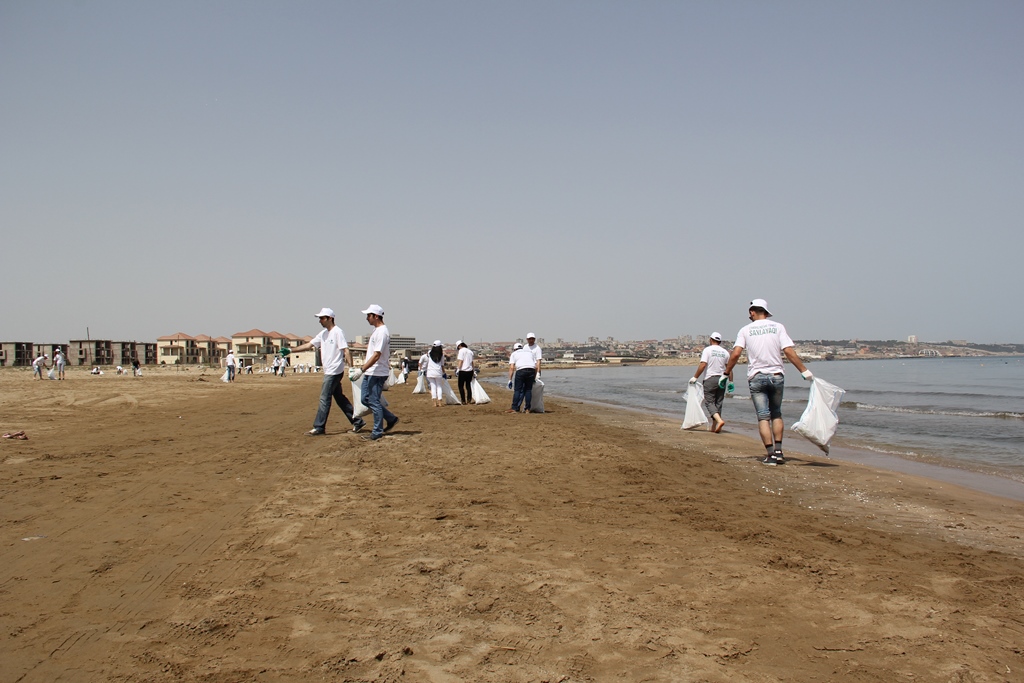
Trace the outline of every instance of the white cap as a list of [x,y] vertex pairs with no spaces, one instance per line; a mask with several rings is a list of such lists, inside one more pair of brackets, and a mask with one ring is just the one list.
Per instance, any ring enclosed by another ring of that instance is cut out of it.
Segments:
[[460,339],[459,341],[458,339],[455,345],[456,345],[456,347],[463,344],[463,340]]
[[515,343],[513,349],[515,350],[519,350],[523,348],[523,344],[519,343]]
[[442,344],[441,340],[436,340],[433,342],[433,346],[437,347],[438,346],[442,346]]
[[770,318],[771,314],[768,308],[767,302],[763,299],[754,299],[749,303],[749,308],[753,308],[756,307],[764,309],[766,313]]
[[713,332],[710,337],[710,339],[717,341],[722,341],[722,337],[720,333],[718,332]]
[[316,315],[316,317],[329,317],[333,318],[336,316],[332,308],[323,307]]
[[382,307],[376,304],[371,304],[366,310],[360,311],[364,314],[374,314],[378,316],[383,317],[384,311]]
[[530,338],[536,339],[536,335],[532,332],[528,332],[526,336],[526,339],[532,339]]

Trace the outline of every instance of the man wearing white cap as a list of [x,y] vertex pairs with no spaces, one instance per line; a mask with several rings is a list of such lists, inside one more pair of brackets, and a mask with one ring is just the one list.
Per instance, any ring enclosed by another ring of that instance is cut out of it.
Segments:
[[61,348],[57,346],[53,361],[53,365],[56,370],[56,378],[59,380],[65,380],[65,374],[66,358]]
[[[729,353],[721,347],[722,335],[715,331],[710,337],[710,343],[702,352],[700,362],[693,377],[689,381],[690,385],[696,383],[704,372],[703,388],[704,392],[704,407],[708,414],[712,417],[713,423],[708,429],[718,434],[724,426],[725,422],[721,416],[726,390],[726,386],[720,386],[720,380],[723,375],[726,364],[729,358]],[[728,379],[732,379],[731,375],[726,375]]]
[[785,463],[782,447],[784,425],[781,412],[784,389],[784,376],[783,355],[800,371],[804,379],[812,381],[814,376],[805,366],[793,348],[794,344],[781,323],[770,320],[772,316],[764,299],[752,299],[748,308],[750,323],[739,330],[734,347],[724,370],[725,374],[731,373],[743,350],[747,349],[748,363],[748,387],[757,415],[759,433],[766,450],[766,456],[761,462],[767,465],[780,465]]
[[225,361],[228,378],[228,382],[234,382],[236,370],[236,362],[233,350],[229,350],[225,358]]
[[43,369],[47,366],[48,354],[40,354],[33,362],[33,379],[37,378],[41,380],[43,379]]
[[382,438],[385,432],[389,431],[399,422],[399,418],[392,413],[383,405],[382,398],[383,388],[390,374],[390,333],[383,320],[384,312],[383,308],[376,304],[371,304],[363,313],[374,330],[368,342],[365,360],[361,368],[353,368],[350,372],[350,379],[355,382],[362,376],[361,397],[362,403],[373,413],[374,422],[371,434],[363,439],[374,441]]
[[509,362],[509,388],[513,388],[513,399],[511,408],[505,413],[518,413],[525,398],[525,411],[529,413],[532,406],[532,389],[536,379],[537,369],[536,371],[537,362],[533,352],[526,348],[520,343],[515,343]]
[[354,433],[360,431],[366,423],[360,418],[354,418],[352,404],[343,392],[342,383],[346,363],[352,364],[352,356],[341,328],[335,325],[335,312],[329,308],[322,308],[316,316],[324,329],[309,342],[295,347],[291,352],[300,352],[315,348],[319,349],[323,371],[322,388],[317,412],[312,429],[306,435],[317,436],[325,434],[326,423],[331,407],[332,399],[336,402],[352,425]]
[[536,342],[536,336],[533,332],[529,332],[526,337],[526,348],[533,354],[535,361],[535,367],[537,376],[539,376],[541,369],[542,353],[541,348]]
[[461,339],[455,344],[458,350],[456,362],[458,378],[458,386],[461,400],[463,405],[468,404],[467,398],[472,401],[472,382],[474,378],[474,359],[475,355]]

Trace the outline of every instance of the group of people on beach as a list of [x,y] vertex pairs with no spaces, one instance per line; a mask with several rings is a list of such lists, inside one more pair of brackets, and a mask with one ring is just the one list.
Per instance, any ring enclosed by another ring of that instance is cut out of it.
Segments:
[[33,370],[33,379],[43,380],[43,371],[51,368],[55,371],[52,379],[64,380],[65,376],[66,358],[61,348],[57,347],[54,351],[54,356],[52,366],[49,363],[49,354],[41,354],[34,359],[32,364]]
[[[716,331],[712,334],[690,383],[703,380],[705,408],[713,421],[708,429],[719,434],[725,424],[722,414],[723,403],[733,371],[742,353],[746,350],[748,387],[757,417],[759,435],[765,448],[764,465],[780,465],[786,462],[782,446],[784,426],[781,410],[785,385],[783,358],[789,360],[807,381],[813,381],[813,375],[802,362],[784,325],[774,320],[765,299],[752,299],[747,310],[750,323],[740,328],[731,353],[721,347],[722,335]],[[379,305],[373,304],[362,312],[374,330],[369,340],[365,359],[360,367],[353,367],[352,356],[341,328],[336,325],[334,311],[324,307],[317,315],[323,330],[309,342],[292,350],[298,352],[316,348],[320,350],[324,374],[318,409],[309,436],[323,435],[333,399],[342,410],[356,433],[365,427],[364,419],[354,416],[353,406],[342,390],[341,382],[347,363],[351,382],[363,381],[360,386],[361,400],[373,415],[373,428],[365,439],[375,441],[394,428],[400,419],[389,411],[381,395],[390,374],[390,334],[384,322],[384,311]],[[508,414],[531,410],[532,390],[541,371],[542,353],[533,332],[526,334],[526,344],[516,343],[509,360],[508,388],[514,392]],[[436,340],[420,359],[418,369],[428,380],[435,407],[444,405],[445,357],[442,341]],[[459,339],[456,366],[460,394],[463,404],[472,399],[471,385],[475,375],[474,353]],[[403,375],[408,375],[410,365],[406,359],[402,367]]]
[[399,418],[388,409],[382,395],[385,384],[390,376],[390,333],[384,322],[384,309],[376,304],[372,304],[362,312],[373,329],[368,342],[365,358],[361,366],[355,367],[344,333],[335,323],[335,314],[332,308],[323,308],[316,314],[319,322],[324,329],[309,342],[294,348],[291,352],[300,352],[316,348],[320,353],[323,376],[320,398],[312,429],[307,432],[308,436],[324,436],[332,401],[337,403],[356,432],[360,432],[366,425],[362,417],[354,417],[354,407],[342,390],[345,367],[349,365],[348,378],[354,383],[360,381],[360,399],[373,415],[373,425],[370,433],[362,437],[369,441],[377,441],[398,424]]
[[[418,371],[423,375],[430,390],[431,398],[435,407],[441,407],[446,405],[445,395],[448,376],[445,367],[447,360],[441,340],[435,340],[431,346],[420,358],[418,364]],[[462,405],[473,401],[472,384],[476,373],[474,361],[475,354],[462,339],[456,342],[457,351],[456,362],[456,372],[458,380],[458,387]],[[410,365],[407,359],[403,359],[402,372],[405,378],[408,374]]]
[[751,322],[740,329],[730,354],[721,348],[722,336],[717,331],[711,335],[709,345],[703,351],[695,373],[688,382],[697,383],[703,374],[704,406],[713,422],[708,428],[717,434],[725,424],[721,414],[728,383],[732,381],[732,372],[745,348],[748,360],[747,371],[748,387],[758,420],[758,432],[766,451],[762,464],[776,466],[786,462],[782,447],[784,428],[781,410],[785,385],[783,357],[790,361],[807,381],[813,381],[813,375],[805,366],[794,349],[794,343],[781,323],[771,320],[772,315],[765,299],[752,299],[749,305],[748,317]]

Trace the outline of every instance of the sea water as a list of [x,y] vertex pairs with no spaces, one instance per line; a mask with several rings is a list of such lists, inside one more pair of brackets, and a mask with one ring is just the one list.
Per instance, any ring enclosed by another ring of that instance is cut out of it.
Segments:
[[[816,376],[847,390],[838,412],[840,423],[833,445],[865,449],[906,458],[943,462],[963,467],[994,470],[1019,481],[1024,481],[1024,357],[987,357],[983,358],[921,358],[809,362],[808,366]],[[683,419],[687,381],[694,374],[695,366],[611,366],[544,370],[545,396],[559,396],[626,407]],[[790,429],[805,409],[810,385],[787,363],[783,414],[787,430],[785,439],[805,440]],[[730,426],[757,424],[745,379],[746,365],[735,368],[736,394],[725,401],[722,415]]]

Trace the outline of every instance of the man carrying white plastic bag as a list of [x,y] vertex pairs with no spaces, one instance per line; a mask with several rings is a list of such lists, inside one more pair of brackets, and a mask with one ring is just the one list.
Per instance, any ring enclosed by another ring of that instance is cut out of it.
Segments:
[[687,430],[708,425],[708,419],[701,405],[704,399],[704,390],[702,384],[698,382],[689,383],[686,394],[686,407],[684,415],[684,419],[681,428]]
[[806,438],[816,445],[828,456],[829,450],[829,444],[835,433],[839,422],[837,411],[845,394],[844,390],[817,377],[813,377],[811,384],[807,406],[799,421],[792,425],[792,429]]

